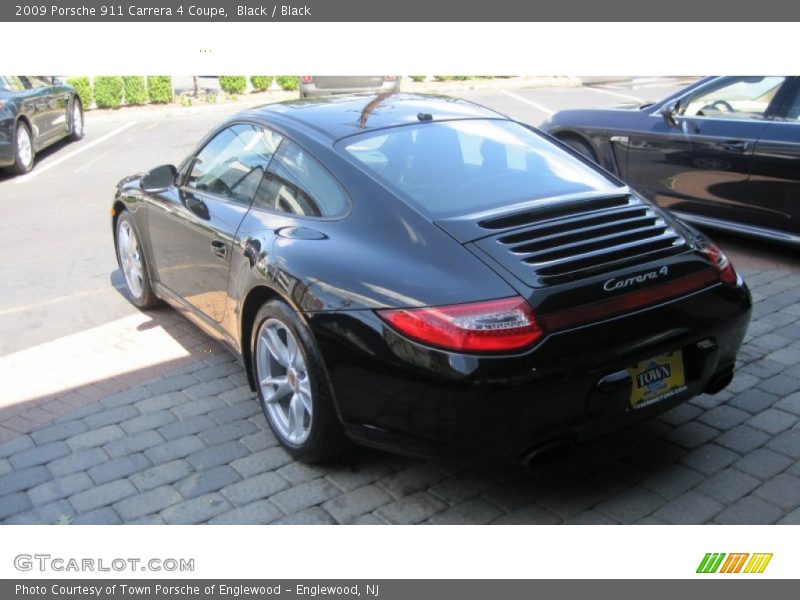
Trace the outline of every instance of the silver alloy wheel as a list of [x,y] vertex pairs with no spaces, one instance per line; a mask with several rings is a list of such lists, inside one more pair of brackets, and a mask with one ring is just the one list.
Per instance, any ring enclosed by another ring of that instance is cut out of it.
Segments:
[[262,325],[258,333],[256,344],[256,371],[268,418],[281,437],[290,444],[299,446],[306,441],[310,433],[313,415],[311,386],[305,360],[294,335],[284,324],[276,319],[267,319]]
[[129,292],[137,299],[141,298],[144,286],[143,271],[143,263],[137,238],[130,224],[127,220],[120,220],[117,238],[118,252],[120,263]]
[[22,125],[18,127],[17,134],[17,150],[18,156],[24,167],[28,168],[31,164],[33,159],[33,152],[32,143],[29,131],[26,127]]
[[73,134],[79,138],[83,133],[83,129],[84,125],[83,120],[83,114],[79,102],[74,102],[73,113]]

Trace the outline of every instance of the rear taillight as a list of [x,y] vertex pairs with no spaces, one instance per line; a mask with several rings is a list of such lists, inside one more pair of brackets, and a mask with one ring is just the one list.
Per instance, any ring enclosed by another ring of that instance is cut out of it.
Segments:
[[459,305],[410,309],[378,310],[379,316],[401,334],[418,342],[443,349],[467,352],[502,352],[519,350],[533,344],[544,334],[531,308],[521,297]]
[[702,249],[703,253],[710,259],[717,271],[720,279],[723,283],[730,285],[736,284],[737,280],[737,274],[730,260],[724,252],[715,244],[709,241]]
[[384,81],[387,82],[391,82],[396,81],[397,77],[395,76],[384,76]]
[[313,76],[305,75],[300,77],[302,78],[301,79],[302,83],[308,84],[313,82]]

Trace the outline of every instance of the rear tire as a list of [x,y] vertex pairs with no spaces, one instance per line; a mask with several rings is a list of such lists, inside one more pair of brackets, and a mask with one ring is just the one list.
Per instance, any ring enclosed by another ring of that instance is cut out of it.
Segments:
[[33,169],[35,156],[34,141],[30,128],[24,121],[18,121],[16,126],[14,139],[15,147],[14,164],[8,169],[15,174],[24,174],[29,172]]
[[142,309],[152,308],[160,303],[152,288],[148,266],[132,219],[128,211],[123,211],[117,219],[115,241],[118,263],[123,274],[129,299],[134,305]]
[[71,112],[70,123],[70,132],[69,139],[72,141],[78,141],[84,137],[85,122],[84,121],[84,114],[82,104],[76,95],[75,95]]
[[251,338],[251,365],[261,406],[270,427],[283,447],[296,459],[306,462],[314,462],[336,458],[350,447],[335,409],[333,395],[321,354],[308,327],[285,302],[274,300],[264,304],[256,315]]

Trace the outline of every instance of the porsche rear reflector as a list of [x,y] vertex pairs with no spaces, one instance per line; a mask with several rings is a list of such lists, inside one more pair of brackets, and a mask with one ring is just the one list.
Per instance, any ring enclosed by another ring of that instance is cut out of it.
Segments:
[[530,346],[544,334],[532,310],[524,299],[519,297],[499,300],[458,305],[409,309],[378,310],[379,316],[401,334],[424,344],[450,350],[466,352],[495,352],[514,351]]
[[724,252],[715,244],[709,241],[703,249],[703,251],[709,258],[718,270],[720,280],[727,285],[732,285],[736,284],[738,278],[735,270],[730,260]]
[[718,283],[723,276],[716,269],[708,268],[675,280],[642,290],[625,294],[606,300],[539,315],[542,325],[549,331],[561,330],[600,320],[651,305],[699,290],[713,283]]

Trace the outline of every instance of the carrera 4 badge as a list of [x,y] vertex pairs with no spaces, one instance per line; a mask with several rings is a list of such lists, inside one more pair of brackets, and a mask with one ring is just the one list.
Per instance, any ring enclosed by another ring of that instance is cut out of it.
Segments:
[[612,278],[604,282],[603,289],[607,292],[613,291],[655,280],[668,276],[668,266],[662,266],[661,268],[633,276],[623,279]]

